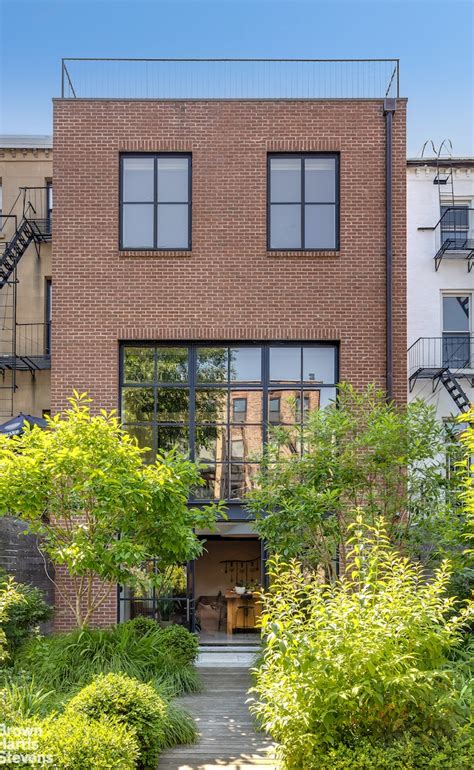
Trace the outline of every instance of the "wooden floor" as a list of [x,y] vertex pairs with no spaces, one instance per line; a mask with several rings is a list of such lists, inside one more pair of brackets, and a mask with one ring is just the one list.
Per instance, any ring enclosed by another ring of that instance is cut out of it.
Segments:
[[261,733],[256,732],[246,702],[250,685],[250,675],[246,668],[222,668],[210,669],[202,668],[200,672],[203,683],[202,693],[184,697],[179,702],[195,717],[200,735],[200,741],[192,746],[174,748],[160,756],[159,770],[252,770],[274,770],[276,765],[268,756],[267,749],[271,748],[271,742]]

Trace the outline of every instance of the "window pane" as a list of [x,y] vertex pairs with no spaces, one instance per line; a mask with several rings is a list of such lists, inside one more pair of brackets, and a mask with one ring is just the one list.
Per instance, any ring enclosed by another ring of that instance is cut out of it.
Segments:
[[[260,424],[262,421],[262,391],[249,391],[238,390],[230,392],[230,418],[232,422],[243,422]],[[245,401],[245,412],[239,411],[242,401]]]
[[122,393],[122,408],[121,415],[123,423],[134,422],[147,422],[153,419],[154,415],[154,392],[152,388],[134,387],[136,388],[123,388]]
[[189,436],[187,428],[161,427],[158,428],[158,450],[167,451],[171,450],[175,446],[181,454],[189,455]]
[[159,381],[174,382],[186,382],[188,379],[188,349],[184,347],[178,347],[174,348],[167,347],[163,348],[158,348],[157,365],[157,378]]
[[144,462],[151,462],[154,460],[153,441],[153,429],[151,425],[125,425],[124,427],[129,434],[134,438],[135,438],[139,447],[147,450],[142,456]]
[[231,381],[250,382],[261,382],[261,348],[241,347],[243,348],[230,348],[230,377]]
[[335,402],[337,393],[336,388],[322,388],[319,392],[319,408],[323,408],[329,405],[334,402]]
[[336,245],[335,214],[335,206],[331,205],[305,205],[305,248],[326,249],[334,249]]
[[125,382],[135,383],[148,382],[153,382],[154,378],[154,348],[142,348],[128,347],[124,349],[124,369],[123,378]]
[[443,230],[447,229],[462,228],[468,229],[469,225],[469,207],[465,206],[449,207],[451,206],[441,206],[441,218],[442,216],[441,226]]
[[217,426],[198,426],[196,429],[195,444],[195,452],[196,462],[203,463],[212,464],[216,462],[225,462],[228,456],[227,433],[224,428]]
[[[279,422],[285,424],[292,424],[296,421],[297,404],[301,396],[301,392],[298,388],[285,390],[271,391],[269,393],[269,420],[275,423]],[[273,419],[270,411],[271,403],[276,399],[279,401],[278,420],[275,411]]]
[[157,405],[157,419],[162,422],[187,422],[189,418],[189,390],[180,388],[168,389],[162,388],[158,390]]
[[230,467],[230,499],[241,499],[245,497],[247,493],[255,487],[256,483],[256,475],[259,466],[254,464],[248,464],[232,463]]
[[470,328],[469,319],[470,310],[469,305],[469,296],[463,295],[457,296],[443,296],[443,331],[462,331],[469,332]]
[[122,246],[125,248],[154,248],[154,242],[153,204],[124,204],[122,208]]
[[270,423],[275,424],[280,423],[281,407],[281,400],[280,396],[270,395],[269,397],[268,418]]
[[271,202],[283,202],[285,203],[301,201],[301,158],[272,158],[270,161],[270,177]]
[[330,347],[305,347],[303,350],[303,378],[305,382],[326,383],[335,383],[335,349]]
[[123,202],[153,202],[154,198],[154,159],[142,157],[131,157],[122,159],[123,167]]
[[292,381],[300,381],[302,373],[301,370],[301,347],[279,346],[270,348],[270,380],[275,381],[287,382]]
[[305,158],[305,203],[313,202],[317,203],[322,202],[335,202],[336,188],[335,182],[336,178],[336,162],[334,158],[315,157],[315,158]]
[[230,429],[230,453],[231,461],[247,461],[259,461],[262,451],[262,428],[258,426],[241,425],[243,426],[232,426]]
[[301,209],[300,205],[283,205],[271,205],[270,218],[270,247],[274,249],[289,249],[293,248],[297,249],[301,248]]
[[209,383],[224,382],[228,380],[228,353],[227,348],[219,347],[200,348],[197,352],[197,378],[199,382],[205,382]]
[[196,390],[195,405],[196,423],[206,422],[217,423],[227,423],[227,390],[218,388],[212,389],[202,389],[200,388]]
[[186,249],[189,247],[188,216],[188,204],[164,204],[158,206],[158,247],[175,249],[179,248]]
[[217,465],[210,465],[201,470],[201,476],[204,481],[204,486],[194,489],[194,499],[198,500],[228,498],[228,464]]
[[189,179],[188,175],[189,163],[188,158],[179,158],[175,157],[165,158],[162,157],[157,159],[158,169],[158,202],[188,202],[188,183]]

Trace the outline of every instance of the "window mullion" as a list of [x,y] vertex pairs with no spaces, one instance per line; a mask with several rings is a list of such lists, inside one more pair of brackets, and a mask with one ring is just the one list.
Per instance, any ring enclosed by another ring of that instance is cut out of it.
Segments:
[[301,167],[300,171],[301,175],[301,227],[300,248],[305,249],[305,158],[301,158]]
[[154,249],[158,249],[158,159],[156,155],[154,158]]

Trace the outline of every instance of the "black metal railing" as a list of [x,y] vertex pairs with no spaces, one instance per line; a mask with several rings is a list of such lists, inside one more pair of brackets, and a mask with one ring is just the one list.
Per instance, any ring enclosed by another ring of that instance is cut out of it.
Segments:
[[61,98],[166,99],[343,99],[398,97],[400,92],[399,59],[329,59],[199,58],[85,58],[70,57],[62,59]]
[[474,265],[474,208],[459,205],[446,207],[437,223],[433,226],[418,228],[423,231],[431,231],[435,233],[434,258],[436,271],[444,258],[466,260],[469,273]]
[[16,323],[16,355],[20,357],[34,358],[37,357],[46,357],[51,355],[51,322],[45,322],[41,323]]
[[426,376],[430,377],[442,369],[448,369],[457,372],[468,369],[474,369],[474,335],[468,334],[456,334],[448,333],[440,337],[421,337],[412,344],[408,351],[408,373],[410,378]]
[[17,195],[8,213],[1,216],[0,229],[3,247],[12,239],[21,222],[25,219],[35,223],[45,240],[51,239],[52,233],[52,218],[53,214],[52,203],[52,185],[46,185],[35,187],[20,187]]
[[120,617],[123,619],[132,619],[138,616],[142,616],[150,618],[161,623],[172,623],[188,627],[190,626],[194,605],[194,600],[189,597],[147,597],[123,596],[119,595],[120,611]]

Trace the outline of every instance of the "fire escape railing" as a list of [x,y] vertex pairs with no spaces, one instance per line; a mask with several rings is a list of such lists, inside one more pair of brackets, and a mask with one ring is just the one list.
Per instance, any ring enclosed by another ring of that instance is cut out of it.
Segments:
[[448,333],[440,337],[421,337],[412,344],[408,350],[408,366],[409,388],[411,393],[418,379],[431,380],[434,392],[440,382],[461,411],[467,411],[470,405],[470,400],[458,382],[462,378],[474,378],[474,336],[468,333],[462,334]]
[[435,252],[434,256],[435,270],[438,270],[444,258],[462,260],[466,262],[468,272],[470,273],[474,265],[474,208],[460,205],[448,206],[436,224],[429,227],[418,227],[419,231],[432,231],[435,235]]

